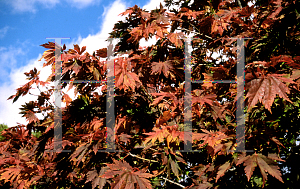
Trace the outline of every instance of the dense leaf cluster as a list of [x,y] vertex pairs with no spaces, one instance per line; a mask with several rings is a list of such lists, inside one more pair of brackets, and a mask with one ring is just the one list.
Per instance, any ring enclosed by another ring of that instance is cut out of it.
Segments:
[[[42,57],[45,61],[44,66],[52,66],[52,73],[46,82],[39,80],[39,73],[35,68],[25,75],[30,79],[28,83],[17,89],[16,94],[9,97],[14,102],[20,97],[28,94],[33,85],[46,86],[55,80],[55,47],[62,51],[62,80],[102,80],[102,83],[63,83],[62,88],[75,89],[80,95],[75,99],[71,99],[68,94],[62,94],[62,101],[67,105],[62,110],[62,148],[70,152],[53,152],[54,146],[54,116],[54,105],[49,101],[54,92],[54,87],[40,93],[36,101],[29,102],[22,106],[20,113],[28,119],[28,124],[9,128],[1,133],[5,140],[0,142],[0,183],[3,187],[24,188],[167,188],[187,188],[296,188],[300,174],[300,167],[297,161],[299,149],[295,142],[299,135],[300,96],[299,89],[300,82],[299,29],[299,1],[276,0],[266,1],[256,1],[250,6],[248,0],[226,1],[180,1],[167,0],[165,5],[148,12],[136,6],[127,9],[122,15],[127,15],[126,19],[117,23],[111,33],[111,38],[122,38],[114,50],[116,56],[127,50],[127,57],[119,57],[114,60],[115,68],[115,130],[111,131],[106,127],[107,67],[107,48],[100,49],[91,55],[77,45],[72,49],[58,46],[51,42],[41,45],[47,49]],[[237,148],[236,130],[236,104],[239,98],[236,84],[212,83],[211,80],[241,80],[236,77],[237,63],[237,38],[253,38],[245,41],[245,140],[246,149],[255,151],[239,153],[233,151]],[[184,40],[185,36],[192,36],[192,80],[206,80],[207,82],[192,85],[191,103],[193,128],[184,134],[184,100],[186,88],[184,66]],[[105,152],[107,132],[114,132],[115,136],[116,152]],[[140,39],[149,40],[152,36],[157,39],[156,44],[148,47],[139,47]],[[191,142],[194,151],[181,153],[185,142]],[[222,57],[213,57],[211,52],[221,52]],[[32,130],[42,132],[38,138],[31,133]],[[45,119],[38,119],[36,113],[43,113]],[[95,92],[101,86],[102,93]]]

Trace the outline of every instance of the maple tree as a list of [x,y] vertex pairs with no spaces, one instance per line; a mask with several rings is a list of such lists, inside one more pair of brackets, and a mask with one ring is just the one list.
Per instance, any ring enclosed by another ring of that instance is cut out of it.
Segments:
[[[26,188],[166,188],[174,187],[185,188],[272,188],[276,187],[294,188],[299,181],[299,163],[295,163],[299,149],[295,142],[300,133],[299,120],[300,104],[299,93],[300,76],[299,35],[299,1],[274,0],[268,1],[254,1],[250,7],[248,0],[226,1],[178,1],[168,0],[165,5],[149,12],[136,6],[129,8],[122,14],[127,16],[125,20],[116,23],[110,38],[122,38],[114,50],[116,56],[127,50],[128,57],[119,57],[114,60],[115,68],[115,134],[116,152],[105,152],[107,132],[112,132],[106,125],[106,107],[107,87],[105,83],[63,83],[62,88],[74,89],[80,95],[75,99],[71,99],[68,94],[62,94],[62,101],[67,104],[62,110],[62,148],[70,152],[53,152],[54,146],[54,105],[49,101],[54,92],[54,86],[40,92],[36,101],[31,101],[22,106],[20,114],[27,119],[28,125],[20,125],[6,129],[1,135],[6,138],[0,144],[0,183],[3,187]],[[38,72],[35,68],[26,74],[29,82],[17,89],[16,94],[8,98],[15,102],[21,96],[28,95],[33,86],[46,86],[55,81],[55,47],[60,48],[62,55],[62,80],[107,80],[107,60],[101,59],[107,57],[108,48],[100,49],[93,54],[85,52],[86,47],[75,45],[73,49],[57,46],[52,41],[41,45],[47,49],[41,58],[45,60],[44,66],[52,66],[52,72],[47,81],[40,81]],[[245,41],[245,142],[246,148],[255,152],[233,152],[236,148],[236,103],[238,99],[236,84],[207,82],[192,85],[192,132],[184,133],[184,98],[185,94],[184,67],[184,37],[192,34],[192,80],[236,80],[237,55],[236,38],[253,38]],[[139,47],[140,39],[149,39],[154,36],[157,44],[147,47]],[[181,152],[185,143],[192,143],[194,152]],[[219,57],[215,58],[207,52],[219,52],[227,58]],[[44,113],[44,119],[38,119],[36,113]],[[38,131],[42,134],[37,138],[32,131]],[[94,91],[102,85],[102,94]],[[284,172],[286,166],[290,172]]]

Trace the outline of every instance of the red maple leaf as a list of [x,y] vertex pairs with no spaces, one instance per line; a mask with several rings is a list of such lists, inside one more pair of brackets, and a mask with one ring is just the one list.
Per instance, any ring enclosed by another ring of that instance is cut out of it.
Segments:
[[[107,181],[105,178],[101,178],[101,174],[102,176],[108,168],[109,167],[102,167],[99,173],[99,175],[97,171],[98,170],[93,170],[88,172],[86,176],[87,178],[86,182],[84,183],[91,182],[92,182],[92,189],[96,188],[98,185],[100,189],[102,189],[105,185]],[[75,175],[76,177],[76,174]]]
[[46,48],[49,48],[49,50],[46,50],[43,54],[41,58],[38,60],[40,61],[44,58],[46,62],[46,63],[43,64],[43,67],[47,66],[54,63],[55,59],[55,43],[51,42],[47,43],[46,43],[42,45],[40,45]]
[[39,120],[33,111],[29,110],[28,110],[25,115],[24,115],[29,123],[30,124],[32,122],[38,122]]
[[181,47],[183,44],[181,40],[182,39],[184,38],[184,34],[181,32],[177,33],[171,33],[167,35],[169,36],[167,36],[170,41],[174,44],[175,44],[176,47]]
[[128,59],[118,58],[115,62],[115,83],[116,81],[115,87],[120,87],[118,88],[126,90],[130,88],[134,91],[135,91],[135,88],[139,87],[141,82],[138,77],[136,73],[132,72],[131,71],[132,67],[129,65],[128,64]]
[[166,60],[168,61],[160,62],[162,61],[157,62],[153,62],[152,65],[152,73],[150,74],[157,73],[161,74],[162,71],[166,78],[167,77],[172,73],[169,71],[174,69],[170,60]]
[[[115,177],[114,179],[115,183],[113,188],[121,188],[119,189],[128,188],[138,188],[142,189],[143,188],[147,188],[151,189],[152,187],[150,181],[145,178],[149,178],[153,176],[152,174],[148,173],[146,173],[146,169],[135,171],[134,170],[126,161],[122,162],[123,161],[112,160],[115,162],[112,164],[107,164],[108,169],[104,174],[99,177],[103,178],[107,178],[106,179]],[[116,177],[114,176],[119,175]]]
[[265,183],[265,180],[267,180],[267,173],[271,174],[272,176],[276,178],[280,181],[283,182],[282,178],[281,177],[281,173],[278,166],[272,164],[276,164],[271,160],[276,160],[283,161],[283,160],[277,157],[276,159],[275,156],[277,155],[269,155],[268,158],[265,156],[261,154],[258,154],[254,153],[256,154],[245,156],[245,154],[244,154],[239,157],[239,159],[236,164],[237,165],[244,163],[246,176],[247,176],[249,182],[255,168],[256,167],[258,166],[263,177],[263,187]]
[[257,102],[261,102],[265,107],[267,109],[272,113],[271,110],[271,106],[273,103],[276,96],[277,95],[279,95],[279,97],[283,98],[288,101],[291,102],[287,96],[288,95],[290,91],[288,87],[283,83],[281,82],[283,81],[291,83],[295,83],[290,79],[289,79],[282,77],[278,74],[269,74],[266,76],[262,76],[258,79],[254,79],[247,84],[246,86],[249,90],[246,96],[248,99],[249,106],[248,111],[250,111],[252,107],[254,107]]
[[[163,142],[166,139],[167,144],[168,148],[171,142],[176,142],[177,146],[178,145],[180,141],[186,141],[184,142],[191,141],[192,137],[191,138],[192,134],[193,133],[185,131],[180,131],[177,124],[170,126],[161,126],[161,128],[157,128],[155,127],[153,128],[154,132],[145,133],[143,134],[150,135],[145,139],[144,143],[146,144],[151,141],[153,145],[157,139],[159,142]],[[187,134],[187,138],[185,140],[185,134]]]
[[107,48],[101,48],[103,49],[96,50],[96,56],[98,56],[102,58],[106,58],[107,56]]
[[216,178],[216,183],[217,181],[217,180],[225,174],[225,173],[231,166],[230,162],[226,162],[226,163],[220,166],[218,170],[218,172]]
[[16,178],[20,173],[22,169],[21,167],[11,167],[9,168],[4,169],[0,172],[2,172],[0,178],[0,180],[5,180],[5,182],[7,182],[11,181],[13,183]]
[[208,131],[204,129],[201,130],[205,133],[197,133],[193,134],[193,141],[196,140],[201,140],[205,141],[201,144],[198,145],[202,147],[206,144],[207,144],[213,148],[223,140],[227,139],[228,137],[227,135],[222,132],[218,131]]

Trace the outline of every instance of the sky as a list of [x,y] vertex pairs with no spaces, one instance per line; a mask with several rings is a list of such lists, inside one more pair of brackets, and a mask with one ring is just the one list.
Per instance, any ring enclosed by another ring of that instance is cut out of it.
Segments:
[[[46,49],[40,45],[54,40],[45,38],[58,37],[71,38],[62,40],[62,44],[66,44],[67,48],[73,48],[73,44],[78,44],[80,47],[87,46],[87,51],[91,53],[96,50],[107,46],[106,40],[112,30],[115,23],[120,20],[124,20],[125,17],[117,16],[126,9],[135,5],[147,10],[155,9],[164,0],[118,0],[114,1],[96,0],[20,0],[9,1],[0,0],[0,97],[0,123],[6,124],[10,127],[19,125],[16,123],[27,124],[26,119],[19,114],[19,109],[25,102],[34,101],[38,98],[33,95],[29,95],[21,96],[14,104],[11,100],[7,100],[8,97],[16,93],[16,89],[28,82],[24,73],[29,71],[35,67],[40,71],[40,80],[45,81],[50,74],[50,67],[41,68],[44,61],[38,61]],[[39,91],[36,88],[31,90],[32,94],[38,95]],[[141,43],[142,46],[153,43],[154,41]],[[74,94],[67,93],[74,99]],[[42,119],[41,115],[37,116]]]

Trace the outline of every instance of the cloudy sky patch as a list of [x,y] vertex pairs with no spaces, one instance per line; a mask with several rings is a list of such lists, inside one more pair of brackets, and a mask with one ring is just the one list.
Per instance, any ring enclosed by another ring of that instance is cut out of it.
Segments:
[[[96,50],[107,46],[106,40],[114,25],[118,21],[125,18],[117,15],[136,4],[144,9],[150,10],[159,6],[160,1],[156,0],[148,1],[140,1],[136,0],[126,1],[119,0],[115,1],[93,0],[50,0],[46,1],[42,0],[16,0],[14,1],[1,1],[0,4],[0,98],[0,123],[4,123],[11,127],[17,125],[17,123],[26,124],[26,120],[19,115],[21,105],[32,100],[36,100],[39,90],[33,85],[32,95],[21,96],[14,104],[11,99],[7,101],[8,97],[16,93],[16,89],[28,82],[24,73],[29,71],[35,67],[41,71],[40,76],[41,80],[45,81],[51,72],[50,67],[42,68],[43,61],[38,61],[46,49],[39,45],[55,40],[45,39],[51,37],[68,37],[71,39],[64,39],[61,43],[66,44],[67,48],[73,48],[73,44],[79,44],[80,47],[87,46],[87,51],[91,53]],[[74,99],[74,90],[67,93]],[[155,40],[152,40],[151,43],[145,43],[140,45],[154,44]],[[53,97],[51,102],[55,103]],[[39,88],[43,91],[46,88]]]

